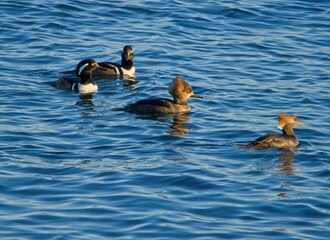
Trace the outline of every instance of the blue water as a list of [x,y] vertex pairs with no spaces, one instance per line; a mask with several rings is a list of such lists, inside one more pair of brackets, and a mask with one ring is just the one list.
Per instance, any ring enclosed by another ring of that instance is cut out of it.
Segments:
[[[0,5],[0,105],[0,240],[37,239],[77,239],[81,240],[130,239],[329,239],[330,233],[330,55],[330,2],[325,0],[313,1],[302,0],[282,1],[249,0],[203,1],[178,0],[160,1],[55,1],[1,0]],[[43,83],[56,80],[62,76],[61,71],[74,68],[81,59],[93,58],[99,61],[120,61],[121,50],[126,43],[134,47],[137,84],[128,84],[126,80],[98,81],[99,91],[90,98],[83,98],[76,93],[55,88]],[[168,97],[167,88],[171,80],[181,74],[192,86],[196,94],[203,95],[205,99],[189,99],[193,112],[180,116],[142,116],[114,110],[134,101],[149,97]],[[305,124],[294,129],[301,145],[294,151],[283,151],[276,149],[261,151],[238,150],[236,145],[246,143],[267,132],[278,131],[276,113],[293,113]]]

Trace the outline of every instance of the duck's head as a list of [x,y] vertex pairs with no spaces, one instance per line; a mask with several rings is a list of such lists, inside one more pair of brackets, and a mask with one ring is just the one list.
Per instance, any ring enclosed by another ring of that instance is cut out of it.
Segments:
[[191,97],[198,98],[202,98],[204,97],[194,94],[194,93],[191,86],[184,80],[182,76],[177,76],[179,77],[174,78],[171,83],[168,89],[168,91],[173,97],[175,99],[180,100],[178,99],[185,100]]
[[99,68],[99,66],[97,62],[93,59],[85,59],[81,61],[80,61],[76,67],[75,72],[76,70],[76,75],[77,77],[81,77],[82,75],[82,73],[89,72],[89,73],[93,71],[94,69]]
[[292,114],[277,114],[278,118],[278,126],[277,126],[279,129],[283,129],[285,126],[290,125],[292,125],[290,126],[305,124],[302,122],[300,122],[296,116]]
[[122,60],[126,62],[129,61],[133,61],[134,55],[132,47],[129,45],[125,45],[127,46],[124,46],[122,53]]

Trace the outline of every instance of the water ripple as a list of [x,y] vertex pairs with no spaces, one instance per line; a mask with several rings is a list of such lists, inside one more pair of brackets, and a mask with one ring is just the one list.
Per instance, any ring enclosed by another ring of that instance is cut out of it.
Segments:
[[[329,239],[329,213],[329,103],[329,1],[276,1],[269,3],[262,1],[207,1],[197,4],[188,1],[172,0],[166,4],[160,1],[97,1],[91,2],[67,0],[56,3],[49,1],[5,1],[0,2],[1,32],[0,43],[2,47],[0,65],[1,104],[0,133],[0,205],[1,239],[242,239]],[[133,85],[124,80],[98,81],[100,91],[88,97],[57,89],[43,83],[55,80],[62,76],[61,71],[74,68],[82,58],[119,62],[124,44],[132,44],[134,49],[137,83]],[[150,97],[169,97],[167,89],[170,82],[176,75],[183,75],[197,94],[204,96],[203,100],[189,99],[192,109],[191,114],[174,116],[141,116],[115,110],[131,102]],[[296,114],[306,124],[295,129],[301,145],[294,151],[274,149],[262,151],[243,151],[235,147],[270,131],[278,132],[276,115],[280,112]]]

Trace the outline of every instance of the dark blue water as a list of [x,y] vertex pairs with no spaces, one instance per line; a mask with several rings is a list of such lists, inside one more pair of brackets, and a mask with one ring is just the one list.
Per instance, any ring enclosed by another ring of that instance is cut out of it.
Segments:
[[[194,1],[171,0],[167,1],[52,1],[2,0],[0,4],[0,105],[0,239],[57,239],[101,240],[111,239],[328,239],[330,235],[330,81],[330,1],[264,1],[260,0]],[[77,93],[56,89],[43,83],[59,79],[61,71],[72,68],[83,58],[93,58],[99,61],[119,61],[122,48],[127,43],[134,47],[137,85],[130,85],[124,80],[98,81],[99,91],[90,98],[82,98]],[[204,99],[190,99],[192,113],[181,116],[140,116],[113,110],[145,97],[168,97],[167,86],[176,75],[182,75]],[[238,150],[236,144],[246,143],[267,132],[278,131],[276,113],[291,113],[307,124],[294,129],[301,143],[297,151],[283,151],[276,149],[261,151]]]

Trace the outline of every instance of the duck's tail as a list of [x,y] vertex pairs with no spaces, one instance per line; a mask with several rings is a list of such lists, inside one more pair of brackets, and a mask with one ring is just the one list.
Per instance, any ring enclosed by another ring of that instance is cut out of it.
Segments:
[[75,75],[75,70],[66,70],[59,73],[66,74],[71,74]]
[[248,144],[249,145],[238,145],[236,146],[240,149],[251,149],[252,147],[252,146]]

